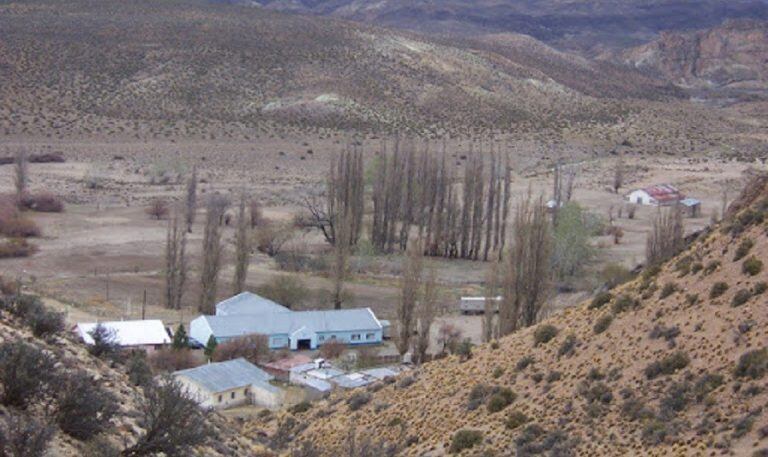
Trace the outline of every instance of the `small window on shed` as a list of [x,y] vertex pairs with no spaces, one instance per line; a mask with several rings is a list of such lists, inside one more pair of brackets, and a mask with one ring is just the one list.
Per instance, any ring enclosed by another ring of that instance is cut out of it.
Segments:
[[361,335],[359,334],[355,334],[351,335],[351,340],[354,341],[359,341],[361,339]]
[[218,398],[218,402],[221,403],[223,399],[222,395],[219,395]]
[[325,340],[325,336],[324,335],[320,335],[318,338],[320,342],[324,341]]
[[234,400],[235,396],[236,393],[235,392],[231,392],[230,396],[232,400],[233,398]]
[[375,338],[375,334],[373,333],[367,333],[366,336],[366,340],[374,340]]

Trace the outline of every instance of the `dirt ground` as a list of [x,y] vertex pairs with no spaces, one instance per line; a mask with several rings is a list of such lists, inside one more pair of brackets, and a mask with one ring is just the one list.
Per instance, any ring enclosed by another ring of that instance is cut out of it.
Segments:
[[[68,311],[70,321],[130,318],[160,318],[172,325],[195,318],[203,215],[199,214],[188,243],[192,268],[181,312],[162,308],[162,264],[167,221],[152,220],[144,213],[148,198],[159,196],[180,199],[183,194],[183,178],[195,163],[199,168],[201,198],[215,191],[235,193],[243,189],[263,201],[265,218],[288,220],[300,209],[301,196],[320,187],[332,149],[339,147],[340,139],[293,143],[276,139],[270,143],[226,152],[226,147],[211,153],[215,145],[69,144],[37,148],[63,151],[68,162],[57,164],[30,164],[32,190],[49,190],[64,196],[68,202],[64,214],[31,214],[43,229],[44,236],[36,241],[41,251],[30,258],[0,260],[0,274],[23,279],[31,288],[56,299],[56,305]],[[723,189],[729,186],[731,198],[736,195],[745,169],[752,164],[703,158],[637,157],[626,158],[627,181],[619,195],[610,192],[615,157],[581,161],[573,200],[607,220],[611,213],[625,234],[619,245],[607,237],[593,239],[599,255],[590,269],[596,271],[609,262],[618,262],[630,268],[643,261],[645,238],[656,209],[640,206],[634,219],[627,219],[623,194],[633,188],[664,182],[676,184],[685,194],[702,200],[702,216],[685,220],[687,233],[706,227],[713,211],[720,212]],[[355,256],[351,262],[354,273],[347,286],[353,298],[347,306],[370,306],[381,318],[392,319],[398,298],[397,279],[401,257],[396,256]],[[480,293],[486,267],[482,262],[434,260],[443,290],[444,319],[461,327],[469,338],[480,339],[480,319],[456,315],[459,296]],[[514,194],[518,199],[530,189],[549,198],[552,178],[547,168],[522,168],[514,175]],[[273,259],[258,253],[253,256],[248,275],[248,289],[253,289],[280,273]],[[301,273],[301,277],[313,292],[309,307],[328,308],[326,297],[331,284],[323,276]],[[224,229],[228,245],[218,293],[221,300],[230,295],[233,272],[231,241],[234,229]],[[553,298],[554,310],[582,300],[589,290]],[[10,192],[12,187],[12,166],[0,166],[0,192]],[[299,242],[314,250],[323,249],[323,241],[317,233],[304,233]],[[152,185],[153,178],[162,174],[171,175],[170,181]],[[98,188],[88,188],[94,177],[98,177]],[[14,145],[4,144],[2,149],[10,151]]]

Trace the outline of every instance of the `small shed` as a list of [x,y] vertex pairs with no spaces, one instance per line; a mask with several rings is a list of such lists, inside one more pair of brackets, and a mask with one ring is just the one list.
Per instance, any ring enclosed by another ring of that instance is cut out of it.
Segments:
[[158,320],[132,320],[130,321],[118,321],[95,323],[78,323],[76,326],[76,331],[85,344],[90,345],[95,344],[91,333],[100,325],[107,329],[113,336],[115,343],[123,349],[138,349],[143,350],[149,353],[159,349],[171,343],[171,339],[162,321]]
[[263,369],[277,379],[283,381],[290,381],[290,372],[295,367],[312,363],[312,359],[306,355],[297,353],[268,363],[260,364]]
[[174,378],[184,386],[188,392],[201,406],[216,409],[224,409],[243,405],[252,404],[269,408],[279,408],[284,400],[284,394],[282,390],[270,383],[272,376],[243,358],[228,361],[209,364],[190,369],[178,371],[173,373]]
[[670,206],[676,204],[686,197],[677,188],[670,184],[659,184],[632,191],[627,197],[629,202],[635,204],[657,206]]
[[701,202],[697,199],[688,197],[680,201],[681,206],[685,212],[686,216],[693,218],[699,217],[701,214]]
[[[461,297],[460,302],[460,312],[463,314],[484,314],[485,310],[486,297]],[[494,301],[492,308],[494,313],[498,312],[499,307],[499,303],[503,298],[500,296],[489,298]]]

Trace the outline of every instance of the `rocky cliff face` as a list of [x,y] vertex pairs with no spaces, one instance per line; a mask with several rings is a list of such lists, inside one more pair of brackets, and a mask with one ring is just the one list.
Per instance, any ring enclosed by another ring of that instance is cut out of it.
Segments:
[[624,51],[620,58],[624,63],[643,69],[649,70],[681,86],[693,88],[723,88],[757,90],[768,90],[768,21],[740,20],[728,21],[716,28],[687,33],[663,33],[659,39],[651,43]]

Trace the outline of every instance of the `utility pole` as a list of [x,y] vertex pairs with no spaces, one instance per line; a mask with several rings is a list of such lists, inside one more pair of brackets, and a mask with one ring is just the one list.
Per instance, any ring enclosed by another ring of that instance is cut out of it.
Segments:
[[145,321],[145,316],[147,301],[147,291],[148,290],[144,289],[143,294],[143,298],[141,312],[141,319]]

